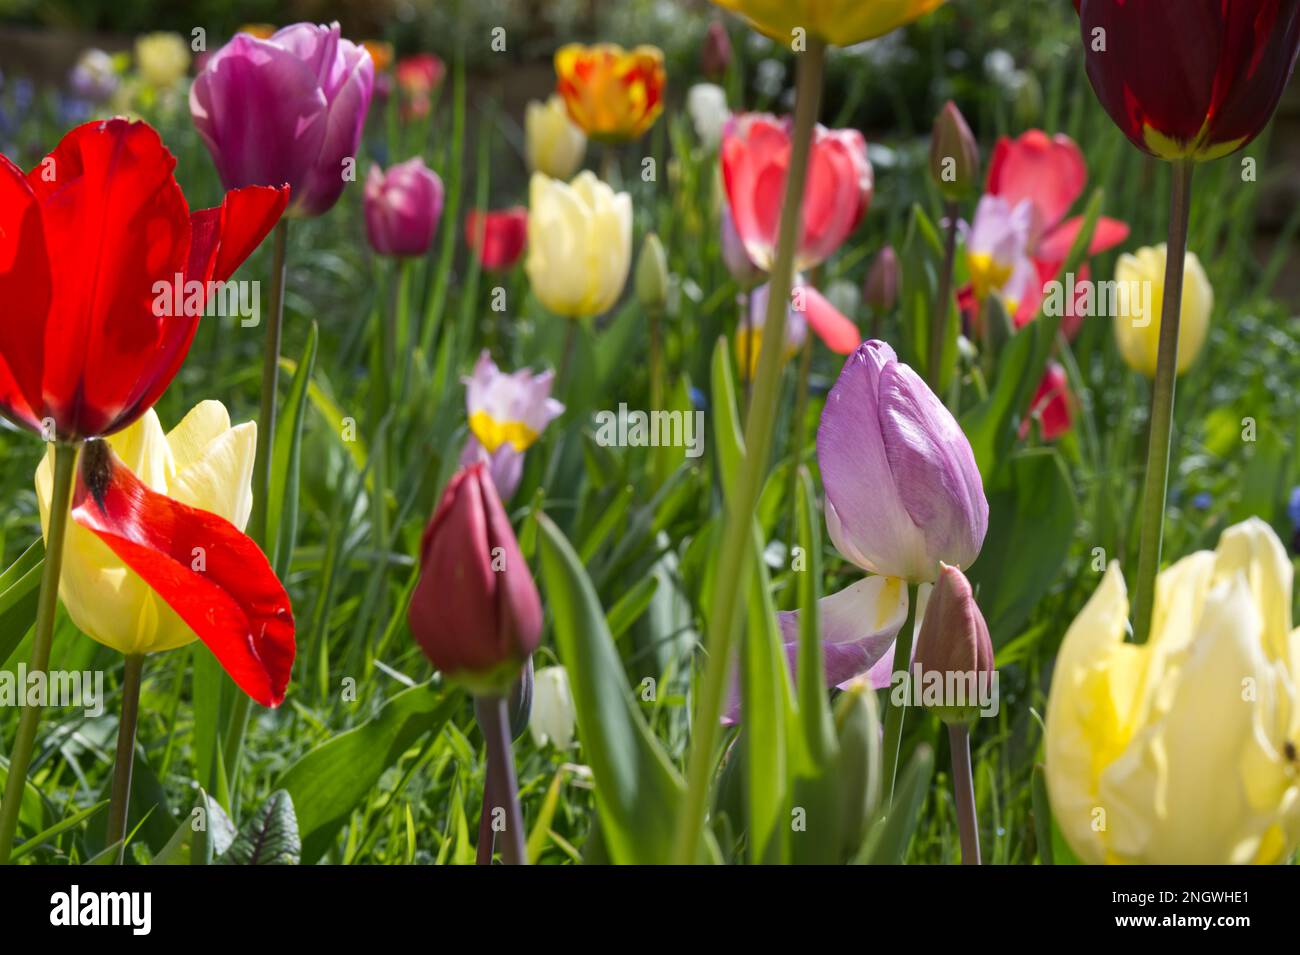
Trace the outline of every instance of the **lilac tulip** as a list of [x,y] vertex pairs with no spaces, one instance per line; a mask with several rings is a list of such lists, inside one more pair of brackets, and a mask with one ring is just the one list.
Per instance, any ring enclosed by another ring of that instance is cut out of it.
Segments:
[[313,218],[331,209],[347,182],[355,178],[355,155],[373,90],[374,66],[367,50],[341,37],[338,22],[326,27],[302,22],[283,28],[265,41],[241,32],[211,57],[191,87],[190,106],[195,125],[212,155],[225,189],[287,183],[292,187],[289,214]]
[[826,521],[831,540],[844,557],[865,571],[915,582],[935,580],[942,562],[966,568],[977,558],[987,530],[988,505],[970,444],[953,416],[911,368],[899,362],[890,345],[875,340],[864,343],[848,360],[827,399],[817,438],[818,458],[826,495]]
[[428,168],[419,156],[390,167],[386,172],[372,164],[367,177],[364,193],[364,212],[368,242],[380,255],[419,256],[426,253],[431,243],[443,209],[444,189],[438,174]]
[[522,475],[524,453],[537,439],[549,423],[564,411],[564,405],[550,396],[554,378],[554,372],[534,373],[527,368],[513,373],[501,372],[486,350],[481,353],[471,376],[465,378],[467,413],[470,433],[460,459],[461,466],[480,461],[486,463],[501,501],[507,502],[517,488]]

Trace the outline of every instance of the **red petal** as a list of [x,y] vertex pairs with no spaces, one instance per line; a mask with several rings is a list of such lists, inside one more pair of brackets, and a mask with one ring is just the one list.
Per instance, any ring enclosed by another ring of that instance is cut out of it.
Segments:
[[856,325],[840,311],[816,289],[811,286],[801,286],[804,297],[804,316],[814,333],[835,353],[845,355],[851,354],[861,345],[863,337]]
[[191,217],[192,235],[190,255],[186,273],[186,279],[226,281],[256,248],[279,220],[289,201],[289,186],[283,185],[278,187],[252,186],[233,190],[227,193],[221,206],[196,212]]
[[[262,551],[232,524],[212,513],[189,507],[151,490],[130,471],[103,441],[89,441],[83,448],[72,513],[75,522],[95,533],[181,617],[207,646],[241,689],[263,706],[277,706],[283,701],[295,654],[295,629],[289,598]],[[201,553],[205,569],[192,569]]]
[[6,158],[0,155],[0,301],[5,302],[6,318],[0,324],[0,413],[37,430],[44,405],[41,384],[44,352],[44,329],[47,321],[52,291],[49,264],[38,202],[23,173]]
[[1033,128],[1012,141],[1004,137],[997,142],[988,175],[987,192],[1001,196],[1013,207],[1025,198],[1033,203],[1042,227],[1049,230],[1058,223],[1083,191],[1087,178],[1087,171],[1081,150],[1070,138],[1061,133],[1050,137],[1044,132]]
[[[1083,225],[1083,216],[1070,218],[1048,234],[1039,245],[1036,256],[1042,260],[1064,262],[1068,255]],[[1103,216],[1098,218],[1087,254],[1090,258],[1122,243],[1129,237],[1129,226],[1121,221]]]

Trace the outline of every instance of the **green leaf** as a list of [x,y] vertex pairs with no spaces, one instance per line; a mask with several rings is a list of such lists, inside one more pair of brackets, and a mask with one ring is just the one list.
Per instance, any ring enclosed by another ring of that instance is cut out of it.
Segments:
[[1057,580],[1071,547],[1078,515],[1076,496],[1063,460],[1053,448],[1039,448],[1018,453],[1010,459],[1004,480],[989,493],[989,528],[979,558],[968,571],[995,646],[1000,646],[1017,634],[1019,628]]
[[866,685],[853,685],[838,698],[835,711],[838,754],[835,783],[839,787],[841,815],[841,853],[836,862],[855,857],[861,849],[871,821],[879,811],[883,769],[881,765],[882,746],[881,729],[875,694]]
[[299,808],[298,824],[302,835],[304,864],[313,864],[322,857],[353,811],[371,794],[383,773],[392,766],[426,733],[439,731],[460,703],[460,696],[429,683],[403,691],[387,701],[372,720],[332,738],[304,755],[280,777],[276,788],[285,790]]
[[1035,763],[1032,771],[1031,786],[1032,808],[1037,848],[1040,862],[1045,865],[1054,865],[1054,858],[1052,840],[1052,815],[1046,787],[1045,772],[1042,763]]
[[656,573],[651,573],[642,578],[622,595],[610,610],[607,616],[607,623],[612,639],[617,640],[647,609],[659,586],[659,580]]
[[318,338],[318,325],[313,321],[303,357],[291,381],[288,397],[281,407],[276,427],[267,513],[267,538],[273,542],[271,560],[277,575],[283,579],[286,575],[292,555],[297,527],[302,428],[307,402],[308,387],[314,368]]
[[15,849],[10,858],[10,864],[19,862],[25,856],[62,833],[78,825],[93,816],[108,805],[108,801],[104,800],[68,816],[38,833]]
[[0,666],[4,665],[22,641],[35,622],[40,582],[43,569],[44,548],[42,538],[37,538],[0,576]]
[[595,799],[607,851],[615,863],[666,863],[670,858],[677,809],[684,795],[683,782],[633,702],[633,694],[605,621],[605,614],[586,573],[568,541],[546,515],[539,515],[539,549],[548,602],[554,616],[554,635],[559,657],[570,673],[580,739],[595,780]]
[[933,751],[928,744],[922,743],[916,747],[912,758],[896,786],[892,808],[888,816],[876,825],[869,836],[857,861],[869,864],[898,864],[902,862],[927,794],[934,763]]
[[731,496],[745,459],[744,444],[736,406],[735,390],[726,338],[718,338],[713,352],[712,363],[712,402],[714,433],[714,445],[717,451],[724,492],[727,496]]
[[301,857],[301,846],[298,823],[294,811],[294,803],[288,793],[281,789],[273,792],[260,809],[250,818],[228,849],[217,859],[219,865],[298,865]]

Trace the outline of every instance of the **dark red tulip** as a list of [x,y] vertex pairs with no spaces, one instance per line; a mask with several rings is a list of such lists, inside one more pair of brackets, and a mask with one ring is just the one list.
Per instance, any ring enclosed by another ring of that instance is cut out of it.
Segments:
[[516,263],[524,251],[527,235],[527,209],[521,206],[483,213],[473,209],[466,215],[465,228],[466,241],[477,254],[484,268],[490,271],[508,270]]
[[1294,67],[1300,46],[1300,0],[1073,0],[1080,16],[1087,72],[1095,92],[1112,119],[1135,145],[1158,158],[1207,160],[1232,153],[1257,136],[1273,114]]
[[537,590],[485,464],[476,462],[460,470],[450,482],[421,540],[421,573],[408,609],[408,622],[414,638],[434,666],[450,678],[466,685],[477,694],[505,695],[522,666],[539,642],[543,617]]
[[208,647],[238,686],[259,704],[273,708],[283,702],[295,654],[295,626],[289,598],[262,551],[230,522],[215,514],[182,504],[147,487],[118,459],[106,442],[91,440],[82,448],[71,516],[79,524],[95,533],[113,552],[171,607]]
[[733,53],[729,35],[725,26],[721,21],[714,20],[710,24],[700,52],[700,69],[704,76],[713,80],[718,80],[724,77],[732,61]]
[[278,220],[288,201],[288,188],[253,187],[229,191],[221,207],[191,212],[173,174],[175,159],[148,124],[116,119],[88,123],[71,130],[54,150],[27,174],[0,155],[0,298],[6,311],[0,325],[0,414],[48,438],[73,440],[109,434],[129,425],[157,401],[184,361],[206,298],[187,300],[183,309],[159,308],[157,283],[196,282],[205,293],[209,281],[226,281]]

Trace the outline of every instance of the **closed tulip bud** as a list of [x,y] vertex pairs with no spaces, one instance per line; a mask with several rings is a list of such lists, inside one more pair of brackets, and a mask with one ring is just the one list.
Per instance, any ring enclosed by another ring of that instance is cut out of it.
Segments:
[[711,80],[719,80],[724,77],[733,59],[731,41],[725,25],[721,21],[715,20],[710,23],[700,54],[700,68],[703,75]]
[[896,253],[892,245],[886,245],[877,255],[869,271],[864,284],[863,296],[866,303],[875,313],[880,314],[892,312],[898,301],[900,281],[900,268]]
[[478,461],[460,470],[452,479],[422,538],[420,561],[421,573],[408,610],[408,623],[414,637],[426,656],[447,678],[465,685],[474,695],[503,696],[509,692],[528,656],[535,650],[541,634],[542,612],[537,591],[486,465]]
[[563,97],[553,93],[545,102],[529,101],[525,111],[525,150],[527,165],[531,171],[543,173],[555,179],[567,180],[573,177],[583,164],[588,139],[582,129],[570,119]]
[[973,194],[977,190],[980,173],[980,159],[978,145],[967,123],[953,101],[949,100],[939,112],[933,128],[930,152],[930,173],[941,194],[950,201],[956,201]]
[[900,362],[889,344],[875,340],[866,342],[850,356],[828,396],[817,435],[817,453],[826,495],[826,522],[830,538],[841,554],[857,566],[872,573],[918,582],[935,580],[943,563],[969,567],[980,553],[988,525],[988,505],[970,444],[950,412],[911,368]]
[[558,315],[575,318],[596,316],[610,309],[621,295],[631,266],[632,210],[630,195],[616,192],[589,171],[582,171],[570,184],[534,172],[531,180],[528,220],[528,251],[524,266],[533,292],[546,308]]
[[372,165],[366,180],[363,205],[367,237],[371,246],[378,254],[396,256],[421,256],[427,252],[437,228],[443,208],[444,190],[440,177],[425,165],[423,159],[418,156],[383,171],[376,165]]
[[1057,655],[1046,712],[1046,780],[1055,822],[1074,852],[1087,864],[1273,864],[1285,861],[1300,843],[1300,699],[1296,691],[1300,653],[1300,631],[1291,629],[1293,567],[1273,529],[1257,517],[1225,529],[1215,550],[1191,553],[1158,574],[1150,636],[1141,646],[1127,641],[1129,600],[1119,563],[1112,563],[1098,588],[1067,631]]
[[638,262],[635,278],[635,291],[638,302],[646,311],[662,311],[667,301],[669,276],[664,248],[656,234],[650,232],[644,241]]
[[[1149,378],[1155,375],[1159,336],[1162,320],[1167,251],[1165,244],[1154,247],[1145,247],[1132,254],[1122,254],[1116,264],[1115,279],[1118,287],[1127,294],[1118,295],[1114,324],[1116,338],[1121,355],[1130,367]],[[1188,251],[1185,256],[1176,373],[1184,373],[1195,360],[1205,344],[1214,303],[1213,289],[1196,255]]]
[[572,744],[576,720],[575,706],[566,669],[562,666],[553,666],[538,670],[536,674],[533,709],[529,729],[535,744],[540,747],[550,744],[561,750],[569,748]]
[[987,624],[975,600],[970,583],[959,568],[941,563],[939,576],[929,597],[917,640],[913,663],[920,670],[923,681],[928,673],[943,674],[945,687],[960,687],[965,698],[944,700],[934,711],[945,723],[967,723],[976,716],[980,708],[980,695],[986,692],[988,681],[994,670],[994,655]]

